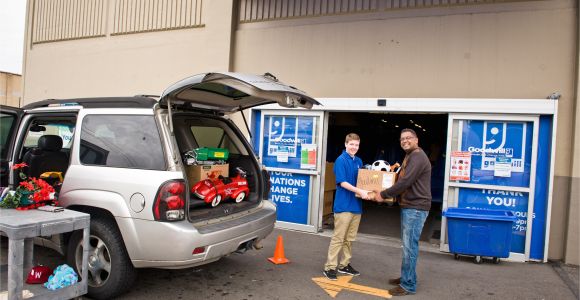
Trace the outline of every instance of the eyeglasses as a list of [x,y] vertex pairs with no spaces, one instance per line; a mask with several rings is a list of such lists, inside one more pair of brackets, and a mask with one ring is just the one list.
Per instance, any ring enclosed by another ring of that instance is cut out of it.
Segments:
[[408,137],[404,137],[400,138],[400,142],[408,141],[413,139],[416,137],[412,136],[406,136]]

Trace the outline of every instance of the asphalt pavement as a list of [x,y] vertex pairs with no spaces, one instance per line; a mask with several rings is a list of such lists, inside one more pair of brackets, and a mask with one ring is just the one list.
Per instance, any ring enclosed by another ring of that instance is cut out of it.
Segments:
[[[328,247],[330,231],[314,234],[277,229],[263,243],[263,249],[242,254],[233,254],[216,262],[199,267],[179,270],[139,269],[137,282],[129,293],[123,295],[120,299],[286,299],[334,299],[315,281],[320,281]],[[392,298],[420,299],[578,299],[578,267],[551,263],[518,263],[501,261],[498,265],[488,261],[478,265],[473,263],[471,258],[454,259],[452,255],[439,252],[435,245],[422,243],[417,269],[419,282],[417,294]],[[387,279],[399,276],[401,251],[398,239],[360,235],[353,246],[354,257],[351,263],[362,275],[344,280],[349,282],[343,287],[327,286],[331,291],[338,292],[335,299],[382,299],[378,296],[361,293],[361,291],[384,290],[390,288]],[[54,267],[62,262],[62,258],[54,251],[36,247],[35,262]],[[273,256],[278,236],[282,236],[285,256],[290,263],[276,266],[267,260]],[[7,243],[3,238],[0,264],[6,264]]]

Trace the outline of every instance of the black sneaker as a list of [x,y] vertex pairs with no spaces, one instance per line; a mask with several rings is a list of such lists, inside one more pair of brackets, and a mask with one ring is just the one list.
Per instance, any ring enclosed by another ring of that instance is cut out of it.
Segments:
[[360,272],[359,272],[353,268],[349,263],[346,267],[340,268],[338,270],[339,273],[347,274],[349,275],[356,276],[360,275]]
[[337,271],[332,269],[328,270],[324,270],[323,273],[326,278],[333,281],[337,280]]

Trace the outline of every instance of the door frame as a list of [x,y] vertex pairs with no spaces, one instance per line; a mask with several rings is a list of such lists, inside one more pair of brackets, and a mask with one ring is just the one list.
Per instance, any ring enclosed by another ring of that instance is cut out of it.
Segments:
[[[533,220],[533,215],[535,191],[536,170],[539,130],[539,115],[517,115],[495,114],[468,114],[455,113],[449,114],[448,123],[448,137],[446,149],[446,158],[443,203],[442,211],[445,211],[448,207],[458,207],[458,192],[460,188],[486,189],[528,193],[528,201],[526,231],[525,245],[523,254],[519,253],[510,252],[509,260],[514,261],[527,261],[529,260]],[[495,121],[516,122],[532,122],[533,126],[530,165],[530,179],[528,187],[516,187],[496,185],[455,182],[449,180],[449,173],[451,161],[451,157],[450,153],[456,149],[460,149],[462,141],[461,137],[462,129],[462,122],[467,120]],[[447,234],[447,219],[443,216],[441,224],[441,230],[440,251],[449,252],[449,248]],[[457,128],[453,128],[455,120],[459,122]],[[452,196],[450,199],[450,191],[453,190]],[[456,134],[453,129],[459,130]],[[456,141],[452,137],[457,137]]]
[[[268,171],[307,175],[310,175],[310,187],[308,193],[308,201],[307,224],[301,224],[282,221],[276,221],[276,227],[280,228],[304,231],[313,233],[318,232],[321,227],[322,219],[322,205],[321,201],[314,201],[321,198],[323,185],[323,160],[326,154],[326,150],[323,146],[323,139],[326,135],[326,122],[325,113],[320,111],[289,109],[262,109],[260,112],[260,126],[258,130],[261,134],[257,137],[259,140],[258,144],[259,148],[257,152],[260,164]],[[264,155],[263,151],[266,126],[264,120],[266,116],[274,116],[306,116],[315,117],[315,139],[317,143],[316,149],[318,154],[316,158],[316,168],[313,170],[305,170],[285,168],[269,167],[264,165],[263,159]]]
[[[558,98],[512,99],[490,98],[384,98],[344,97],[340,98],[316,98],[321,104],[307,111],[320,111],[325,112],[325,119],[324,123],[328,123],[328,112],[374,112],[397,113],[444,113],[450,115],[454,113],[473,114],[499,114],[511,116],[548,115],[552,116],[551,149],[552,156],[549,169],[549,178],[547,195],[546,230],[544,245],[544,262],[547,261],[552,204],[556,143],[558,116]],[[283,108],[273,104],[259,107],[260,109],[279,110]],[[328,124],[325,124],[322,138],[326,138]],[[319,199],[320,208],[324,199]],[[297,110],[301,113],[307,110]]]

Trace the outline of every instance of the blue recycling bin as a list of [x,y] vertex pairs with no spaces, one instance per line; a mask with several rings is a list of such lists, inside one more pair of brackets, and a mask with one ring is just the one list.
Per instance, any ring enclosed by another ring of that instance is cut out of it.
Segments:
[[449,208],[442,213],[447,219],[449,248],[450,252],[454,254],[455,259],[459,259],[459,255],[467,255],[474,256],[474,262],[478,264],[482,262],[482,257],[492,257],[494,262],[498,263],[500,258],[508,258],[510,253],[512,234],[512,228],[516,218],[512,211],[457,208]]

